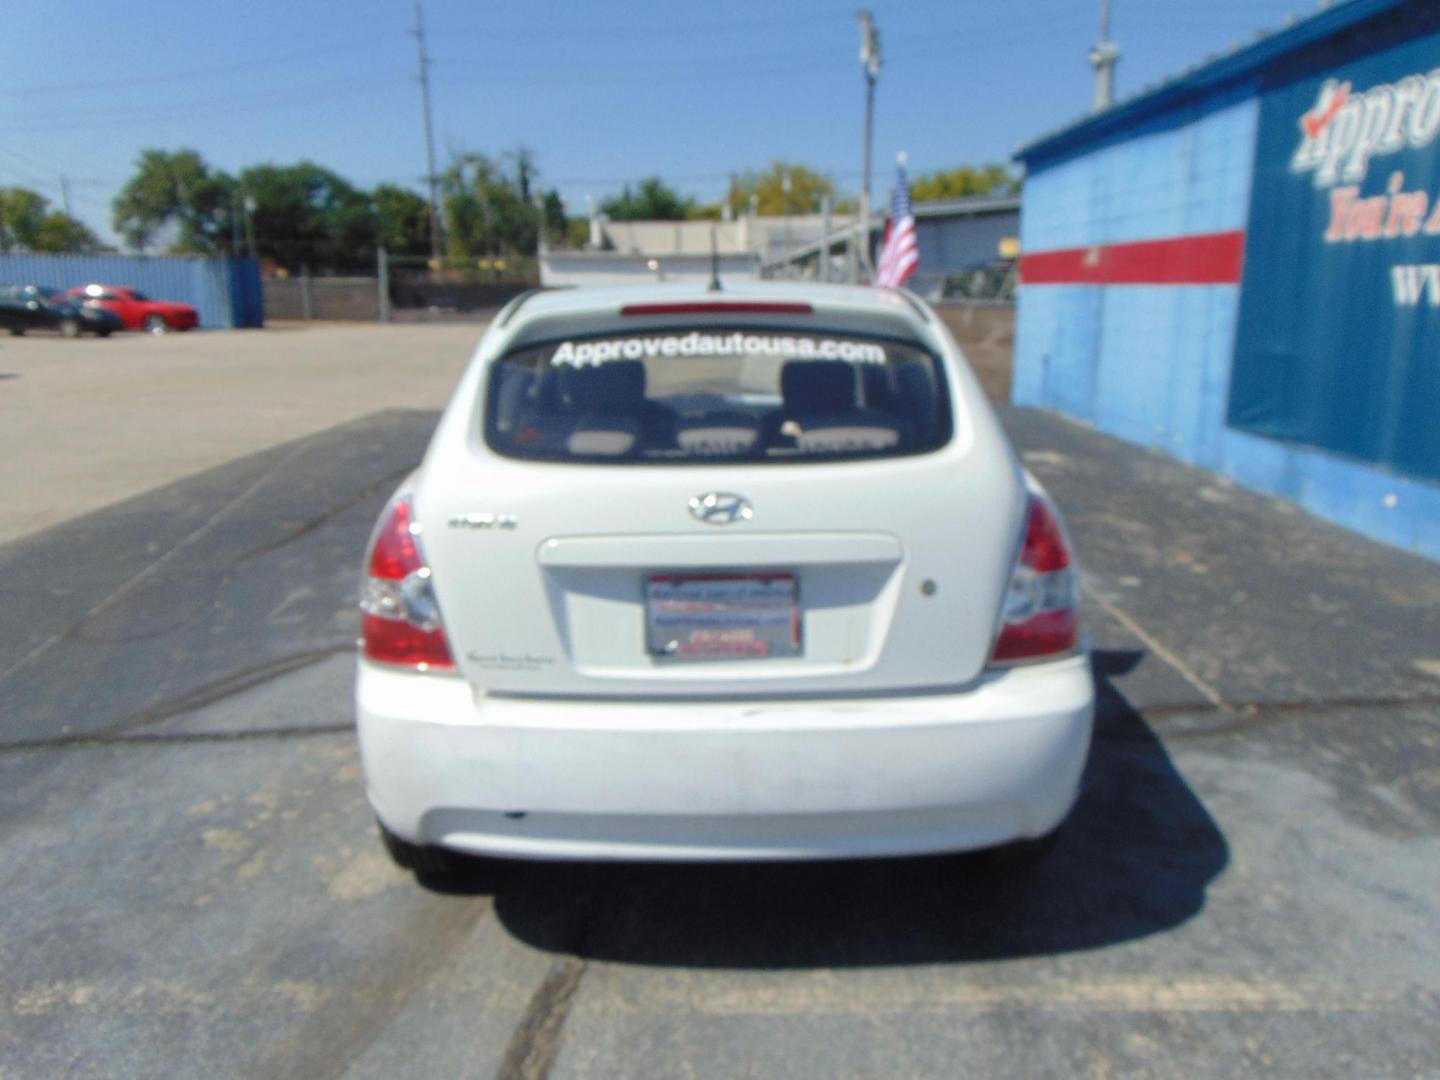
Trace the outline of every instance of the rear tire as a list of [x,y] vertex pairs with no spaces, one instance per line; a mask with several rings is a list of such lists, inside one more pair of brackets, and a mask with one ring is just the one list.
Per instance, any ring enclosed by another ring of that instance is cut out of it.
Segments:
[[19,337],[25,335],[25,329],[20,327],[13,327],[8,331],[12,336]]
[[157,314],[153,314],[145,318],[143,325],[145,331],[154,335],[162,335],[168,332],[170,328],[164,317]]
[[79,320],[74,318],[65,318],[60,321],[59,326],[59,331],[62,337],[67,338],[76,338],[80,336],[81,332],[81,326]]
[[433,876],[442,877],[452,873],[456,865],[455,859],[445,850],[437,847],[417,845],[403,839],[390,831],[382,824],[377,822],[382,842],[388,854],[399,868],[415,872],[419,876]]

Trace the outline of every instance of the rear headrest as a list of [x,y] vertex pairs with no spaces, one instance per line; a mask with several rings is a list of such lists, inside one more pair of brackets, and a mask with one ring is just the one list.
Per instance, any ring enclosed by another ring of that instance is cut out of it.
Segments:
[[781,370],[781,388],[785,410],[792,415],[846,413],[857,408],[857,382],[855,369],[845,361],[822,360],[818,361],[786,361]]
[[636,411],[645,403],[646,380],[643,362],[639,360],[616,360],[599,365],[576,368],[566,367],[556,368],[561,396],[566,408],[585,412],[624,413]]
[[896,395],[893,379],[893,369],[887,364],[865,364],[861,370],[861,378],[865,407],[890,412],[895,411]]
[[910,361],[900,365],[896,372],[903,411],[924,430],[935,424],[938,407],[933,371],[927,362]]

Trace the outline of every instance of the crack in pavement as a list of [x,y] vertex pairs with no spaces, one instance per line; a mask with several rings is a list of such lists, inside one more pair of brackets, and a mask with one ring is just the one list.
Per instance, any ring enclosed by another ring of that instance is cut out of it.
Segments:
[[[228,515],[253,498],[272,480],[285,474],[291,464],[310,447],[307,440],[297,445],[274,465],[163,554],[125,581],[72,622],[48,636],[0,673],[1,684],[64,641],[75,640],[97,644],[115,644],[148,639],[172,632],[184,623],[184,619],[156,631],[127,635],[86,635],[85,627],[133,592],[186,550],[213,532]],[[240,554],[219,573],[216,588],[223,588],[236,570],[253,560],[301,539],[405,476],[415,468],[413,462],[381,476],[338,504],[300,525],[282,537]],[[204,608],[207,598],[203,596],[196,600],[186,619]]]
[[113,607],[185,550],[212,532],[227,514],[253,497],[278,473],[292,462],[306,447],[301,443],[295,447],[278,462],[239,493],[220,507],[207,519],[160,556],[132,576],[93,606],[68,627],[49,635],[0,674],[0,684],[63,641],[72,630]]
[[97,731],[74,733],[0,742],[0,753],[132,743],[168,744],[173,743],[238,741],[255,738],[282,738],[353,730],[353,723],[255,729],[236,729],[196,733],[144,733],[137,730],[207,707],[284,676],[355,650],[355,644],[347,642],[293,653],[223,676],[166,702],[148,708]]
[[233,570],[256,558],[273,552],[298,540],[320,528],[345,512],[370,498],[377,492],[391,488],[400,480],[415,470],[415,463],[408,463],[401,468],[384,475],[355,493],[349,498],[317,516],[303,523],[283,537],[245,552],[236,559],[229,569]]
[[225,729],[207,732],[147,733],[125,735],[79,735],[0,743],[0,754],[52,749],[71,749],[124,746],[151,746],[228,743],[271,739],[278,740],[351,734],[356,730],[353,722],[331,724],[247,729]]
[[543,1080],[548,1076],[560,1049],[560,1037],[581,981],[588,967],[587,962],[571,954],[554,961],[530,1000],[520,1022],[513,1033],[500,1067],[496,1074],[496,1080]]
[[606,921],[607,912],[591,886],[579,893],[572,909],[573,918],[556,957],[530,999],[512,1034],[496,1074],[496,1080],[546,1080],[560,1052],[562,1036],[582,980],[590,964],[583,957],[591,952],[589,940],[596,927]]
[[[193,617],[207,609],[215,596],[233,584],[237,572],[252,561],[281,549],[309,535],[379,492],[388,489],[413,470],[413,465],[408,464],[379,478],[317,516],[302,523],[284,536],[241,553],[209,577],[209,588],[197,591],[184,610],[166,625],[138,632],[117,633],[110,631],[95,633],[88,630],[90,624],[113,605],[106,602],[92,609],[55,634],[58,640],[100,645],[131,644],[163,637],[184,627]],[[0,676],[0,682],[23,665],[23,661]]]
[[231,1070],[240,1075],[309,1080],[337,1080],[348,1072],[417,996],[433,985],[437,975],[451,966],[463,944],[494,909],[488,897],[457,902],[450,898],[424,898],[390,924],[358,967],[337,983],[323,1005],[278,1041],[264,1047],[257,1060],[231,1064]]
[[1136,620],[1112,601],[1087,583],[1082,581],[1082,591],[1113,618],[1133,634],[1157,656],[1202,694],[1214,707],[1222,712],[1232,711],[1217,689],[1212,687],[1197,674],[1178,656],[1151,634]]
[[[1318,719],[1353,711],[1440,708],[1440,695],[1394,696],[1276,701],[1243,704],[1231,703],[1226,710],[1176,704],[1151,706],[1134,710],[1153,728],[1168,739],[1225,734],[1257,727],[1289,716],[1308,715]],[[1183,728],[1156,727],[1155,722],[1176,717],[1194,718],[1219,717],[1218,722],[1201,727]]]

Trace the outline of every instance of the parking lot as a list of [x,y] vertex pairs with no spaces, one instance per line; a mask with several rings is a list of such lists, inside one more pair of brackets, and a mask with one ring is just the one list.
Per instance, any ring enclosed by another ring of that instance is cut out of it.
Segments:
[[1021,875],[976,856],[826,864],[698,867],[540,864],[517,867],[492,894],[479,879],[436,892],[393,869],[379,847],[363,793],[350,704],[358,565],[369,528],[394,483],[414,465],[480,327],[351,326],[69,341],[37,336],[0,343],[0,423],[11,449],[0,465],[0,888],[0,1076],[607,1076],[1238,1075],[1418,1077],[1440,1073],[1440,565],[1360,539],[1282,503],[1043,412],[1001,408],[1014,443],[1065,509],[1080,553],[1101,709],[1080,803],[1049,860]]

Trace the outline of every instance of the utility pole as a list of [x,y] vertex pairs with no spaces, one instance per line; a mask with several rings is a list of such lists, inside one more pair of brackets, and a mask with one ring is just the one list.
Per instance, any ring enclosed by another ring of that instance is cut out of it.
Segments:
[[856,235],[860,246],[858,260],[852,259],[850,265],[851,284],[857,283],[859,266],[862,262],[866,270],[870,270],[869,240],[874,93],[881,65],[879,34],[868,9],[861,9],[858,14],[861,27],[861,43],[860,56],[866,87],[863,175],[860,205],[860,220]]
[[253,196],[246,194],[242,203],[245,214],[244,224],[249,258],[254,260],[257,256],[253,217],[258,204]]
[[424,32],[420,0],[414,0],[414,28],[412,32],[417,41],[418,69],[422,100],[422,109],[427,165],[427,180],[429,192],[430,230],[432,269],[440,270],[442,254],[442,241],[438,200],[438,180],[435,167],[428,69],[431,62],[426,53]]
[[1094,103],[1094,112],[1100,112],[1112,107],[1114,100],[1114,74],[1121,50],[1110,38],[1110,0],[1102,0],[1101,11],[1100,40],[1088,56],[1096,71]]
[[62,173],[59,177],[65,216],[73,220],[69,182],[67,176]]

